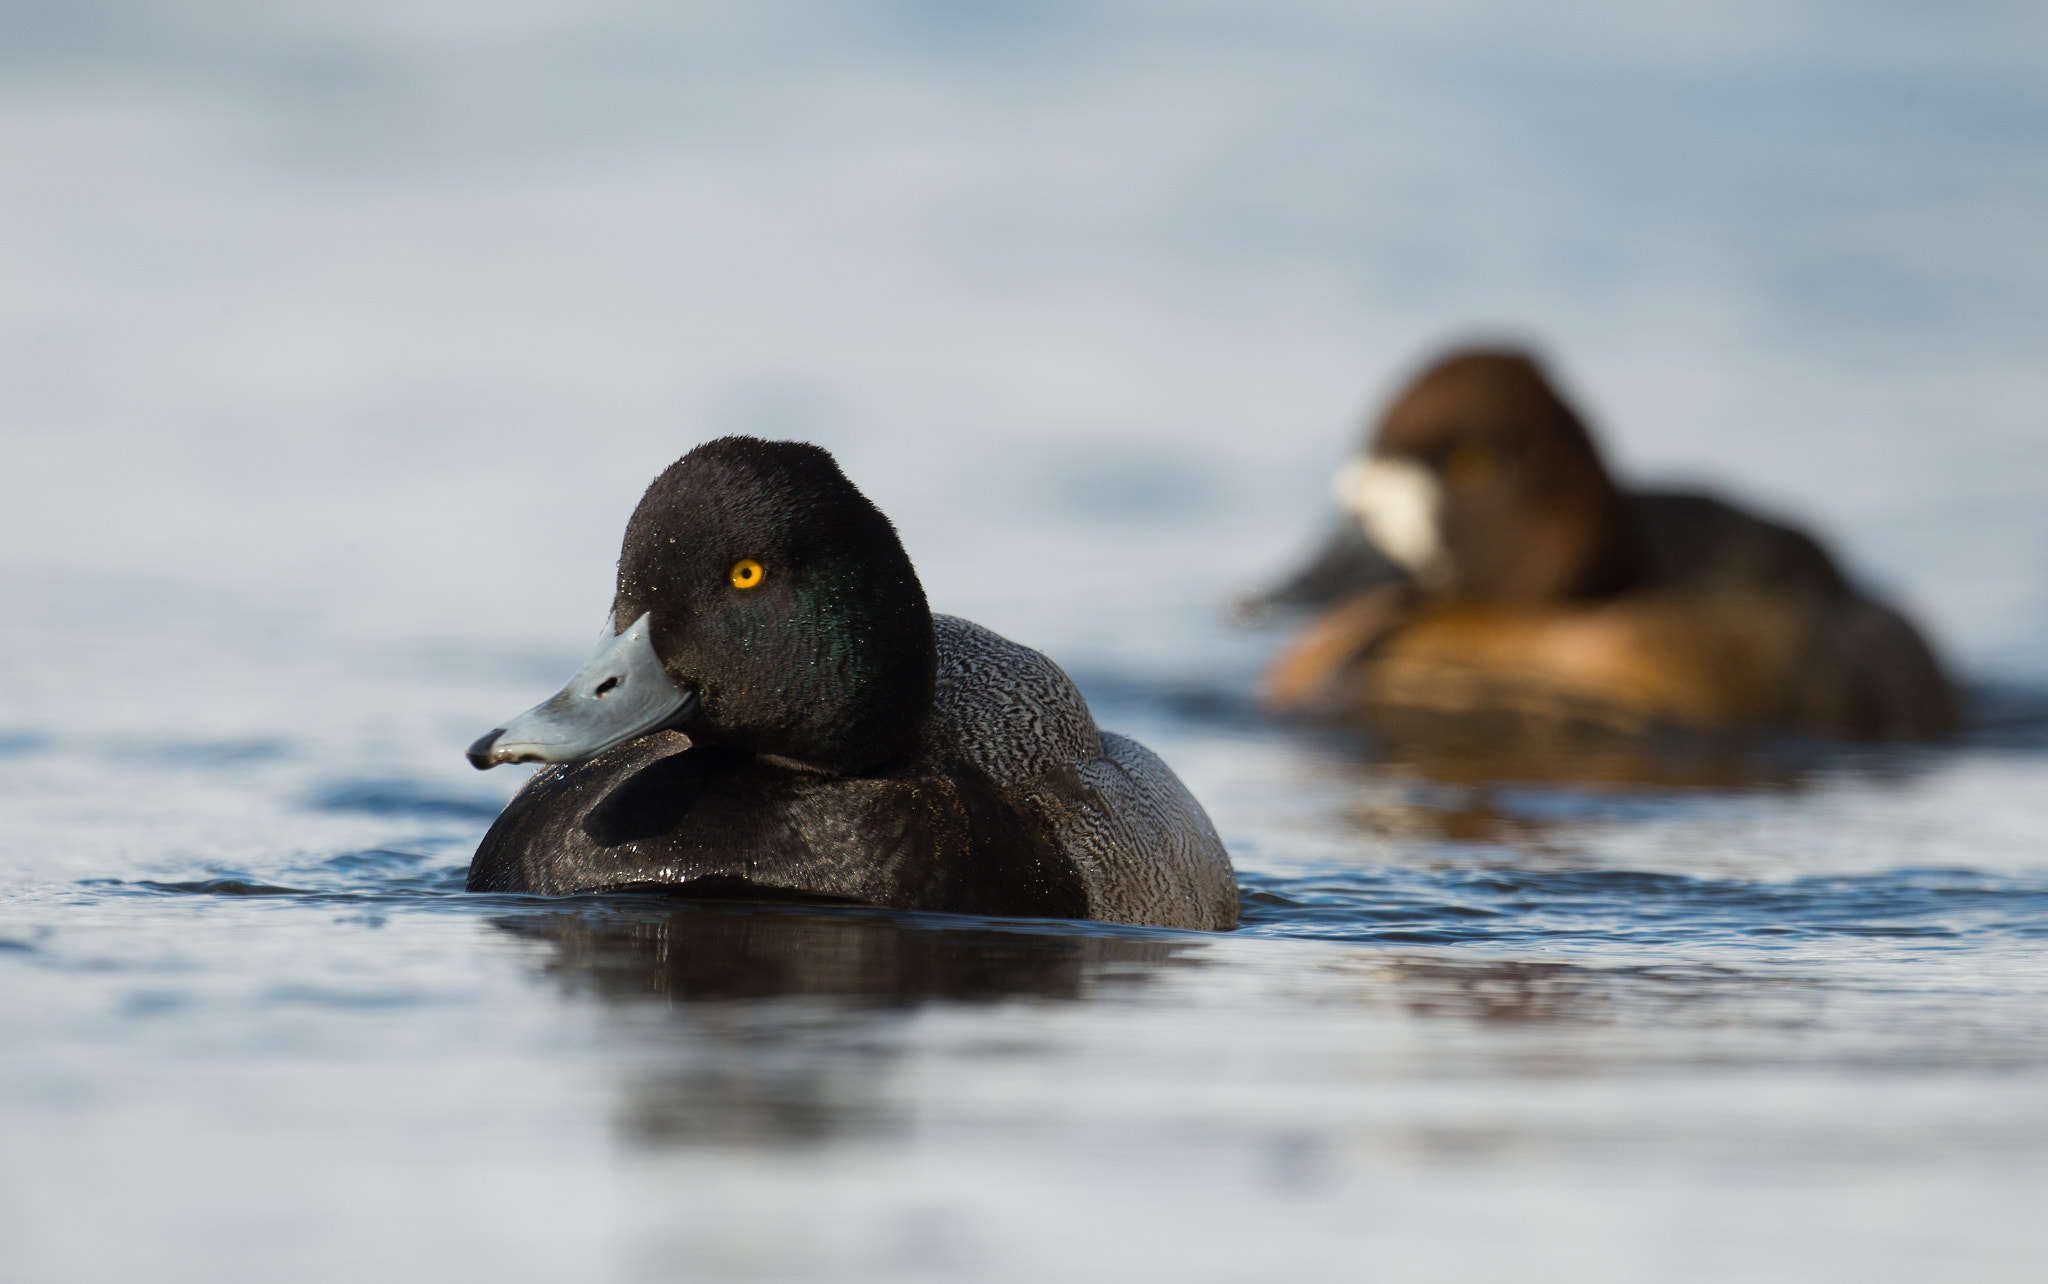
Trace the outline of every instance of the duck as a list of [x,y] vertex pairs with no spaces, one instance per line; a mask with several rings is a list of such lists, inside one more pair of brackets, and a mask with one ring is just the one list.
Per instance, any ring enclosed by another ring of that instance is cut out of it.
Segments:
[[646,891],[699,899],[791,900],[982,916],[1075,919],[1221,932],[1237,924],[1238,890],[1230,857],[1203,808],[1164,762],[1136,741],[1099,729],[1081,692],[1052,659],[967,620],[933,612],[896,530],[820,446],[732,435],[697,445],[653,480],[626,525],[611,611],[593,656],[556,695],[478,738],[466,755],[480,771],[508,763],[542,763],[490,826],[468,867],[469,891],[549,896]]
[[1359,722],[1389,715],[1506,715],[1527,725],[1572,725],[1631,735],[1669,731],[1718,735],[1789,733],[1848,740],[1921,740],[1945,735],[1957,725],[1957,695],[1930,643],[1902,613],[1854,585],[1816,537],[1706,492],[1623,490],[1605,466],[1592,433],[1527,351],[1476,347],[1452,352],[1429,367],[1397,396],[1331,483],[1343,520],[1328,544],[1286,583],[1240,607],[1248,615],[1290,605],[1316,612],[1267,666],[1257,698],[1273,712]]

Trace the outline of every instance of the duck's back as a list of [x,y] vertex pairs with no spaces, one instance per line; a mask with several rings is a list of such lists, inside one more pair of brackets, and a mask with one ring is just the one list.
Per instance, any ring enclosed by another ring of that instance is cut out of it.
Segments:
[[1654,591],[1676,591],[1696,595],[1739,595],[1792,594],[1820,603],[1832,603],[1852,596],[1855,592],[1825,549],[1805,532],[1754,515],[1711,496],[1689,492],[1648,491],[1628,494],[1628,510],[1640,562],[1641,588]]
[[1774,689],[1769,720],[1824,733],[1869,738],[1934,736],[1952,729],[1956,716],[1954,694],[1929,644],[1903,615],[1856,589],[1821,544],[1801,530],[1757,516],[1707,495],[1678,492],[1640,492],[1629,497],[1646,566],[1642,593],[1699,635],[1724,637],[1732,650],[1767,651],[1777,656],[1767,667],[1775,682],[1758,679],[1753,687]]
[[1237,888],[1229,857],[1203,809],[1169,768],[1142,745],[1119,735],[1099,731],[1084,699],[1066,674],[1047,657],[961,618],[934,615],[939,667],[930,737],[985,772],[1003,793],[1039,820],[1078,870],[1087,889],[1090,919],[1222,931],[1237,922]]

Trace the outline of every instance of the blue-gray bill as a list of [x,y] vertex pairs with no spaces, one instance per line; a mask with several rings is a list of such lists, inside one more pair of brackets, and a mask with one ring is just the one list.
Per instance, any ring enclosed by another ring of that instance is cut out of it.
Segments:
[[611,748],[683,720],[697,707],[697,691],[677,686],[665,672],[651,641],[650,612],[616,635],[605,632],[594,655],[557,694],[479,739],[466,751],[469,762],[481,771],[502,763],[528,762],[574,764],[589,760]]

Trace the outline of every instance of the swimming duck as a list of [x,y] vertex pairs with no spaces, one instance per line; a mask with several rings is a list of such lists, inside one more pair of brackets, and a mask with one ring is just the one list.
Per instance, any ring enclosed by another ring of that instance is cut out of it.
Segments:
[[479,770],[510,762],[544,762],[486,833],[469,870],[469,890],[550,894],[652,890],[693,896],[806,899],[969,914],[1097,919],[1124,923],[1219,930],[1235,926],[1239,899],[1230,859],[1205,813],[1168,767],[1137,742],[1098,729],[1081,693],[1051,659],[963,619],[933,614],[893,526],[818,446],[730,436],[698,446],[653,480],[626,527],[612,610],[595,654],[560,693],[479,739],[467,753]]
[[1272,710],[1343,717],[1387,710],[1527,715],[1632,732],[1666,728],[1713,732],[1778,729],[1852,738],[1917,738],[1942,734],[1956,723],[1956,698],[1928,644],[1902,615],[1853,587],[1821,545],[1805,533],[1700,493],[1624,492],[1610,477],[1588,430],[1527,354],[1477,349],[1456,353],[1429,369],[1394,402],[1362,451],[1341,465],[1332,485],[1347,520],[1336,537],[1294,580],[1251,604],[1324,606],[1267,670],[1261,696]]

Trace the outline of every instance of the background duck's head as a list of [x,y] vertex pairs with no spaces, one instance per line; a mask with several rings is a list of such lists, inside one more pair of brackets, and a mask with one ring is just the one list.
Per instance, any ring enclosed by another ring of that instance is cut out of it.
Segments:
[[469,755],[479,768],[509,761],[579,762],[652,730],[676,726],[697,740],[833,771],[850,771],[891,759],[912,747],[931,705],[937,664],[931,619],[921,586],[890,522],[843,475],[829,453],[811,444],[728,437],[699,445],[653,480],[627,525],[610,624],[595,656],[561,693],[478,742]]
[[1583,423],[1555,392],[1534,360],[1519,352],[1475,350],[1455,353],[1428,369],[1397,398],[1381,419],[1364,452],[1345,462],[1332,482],[1338,499],[1377,547],[1426,589],[1472,597],[1527,601],[1593,596],[1623,588],[1633,571],[1625,504]]

